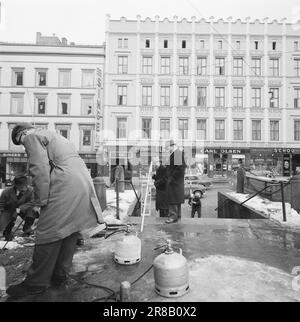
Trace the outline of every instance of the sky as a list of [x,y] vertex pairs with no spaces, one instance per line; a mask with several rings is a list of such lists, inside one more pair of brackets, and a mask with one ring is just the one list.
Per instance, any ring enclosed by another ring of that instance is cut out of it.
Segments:
[[24,42],[34,43],[37,31],[49,36],[55,34],[59,37],[64,37],[78,44],[102,44],[105,39],[105,15],[110,14],[112,19],[118,19],[123,16],[129,19],[136,19],[136,15],[140,14],[143,20],[147,17],[154,19],[155,15],[159,15],[161,19],[167,17],[171,20],[175,14],[180,18],[187,17],[208,18],[212,16],[216,18],[226,18],[231,16],[236,19],[243,19],[249,16],[254,19],[262,19],[266,17],[273,19],[279,19],[287,17],[290,22],[300,21],[300,0],[294,0],[179,0],[0,0],[1,4],[0,41],[9,42]]

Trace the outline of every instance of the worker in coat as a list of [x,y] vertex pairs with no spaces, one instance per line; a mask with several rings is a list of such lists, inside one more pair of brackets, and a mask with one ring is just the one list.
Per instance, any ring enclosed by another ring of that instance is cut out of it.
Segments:
[[183,204],[185,195],[184,192],[184,177],[185,173],[186,165],[184,157],[184,153],[178,148],[173,140],[168,141],[166,147],[169,151],[170,155],[169,164],[166,166],[167,170],[167,192],[169,215],[169,219],[166,220],[166,223],[170,223],[177,222],[181,217],[181,204]]
[[[116,159],[116,165],[117,165],[115,169],[114,176],[114,180],[113,185],[115,185],[115,190],[116,192],[118,187],[119,192],[121,192],[123,193],[125,189],[125,181],[124,183],[125,178],[125,174],[124,169],[122,165],[120,165],[119,159]],[[118,186],[117,183],[117,179],[118,181]]]
[[157,163],[157,167],[155,175],[151,176],[154,181],[154,185],[156,189],[156,201],[155,203],[156,207],[156,211],[159,211],[160,217],[168,217],[168,203],[166,186],[167,184],[167,170],[165,166],[163,165],[161,160],[160,159]]
[[30,123],[21,123],[14,127],[11,136],[14,144],[24,146],[28,156],[29,172],[32,177],[32,183],[34,190],[33,207],[41,207],[40,217],[36,229],[36,243],[33,255],[33,262],[27,273],[25,280],[21,284],[10,286],[6,291],[9,296],[20,297],[30,294],[38,294],[43,292],[51,285],[60,286],[66,281],[72,262],[79,233],[96,226],[98,222],[103,223],[101,208],[95,192],[91,177],[85,164],[76,151],[73,145],[67,139],[53,131],[35,129]]
[[5,189],[2,193],[0,197],[0,214],[1,224],[0,231],[4,228],[3,235],[6,241],[12,240],[12,230],[15,224],[17,217],[20,216],[24,220],[23,231],[25,236],[29,236],[32,232],[32,226],[37,215],[33,210],[32,204],[33,196],[33,189],[27,183],[27,176],[17,176],[13,181],[13,186]]

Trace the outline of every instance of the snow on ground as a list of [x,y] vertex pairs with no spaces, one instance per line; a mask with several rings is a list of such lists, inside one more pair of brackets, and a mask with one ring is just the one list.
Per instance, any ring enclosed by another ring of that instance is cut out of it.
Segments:
[[125,223],[127,220],[128,216],[133,209],[134,206],[136,201],[136,197],[134,191],[132,190],[126,190],[122,193],[119,194],[119,206],[120,210],[119,214],[120,218],[119,221],[116,217],[116,211],[117,213],[116,204],[116,192],[113,190],[107,190],[106,192],[107,204],[107,208],[104,210],[103,215],[104,219],[107,224],[116,224]]
[[[266,216],[266,217],[279,222],[283,224],[294,226],[300,226],[300,215],[292,208],[290,203],[285,203],[286,208],[286,212],[287,222],[283,222],[282,203],[280,202],[275,202],[256,196],[244,204],[259,212]],[[252,195],[248,194],[243,194],[231,192],[227,194],[241,203],[247,199]]]

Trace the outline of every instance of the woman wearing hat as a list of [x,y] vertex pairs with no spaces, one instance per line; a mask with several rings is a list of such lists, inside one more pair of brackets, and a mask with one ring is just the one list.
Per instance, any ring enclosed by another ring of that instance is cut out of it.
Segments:
[[36,231],[36,244],[33,256],[33,262],[24,281],[20,284],[9,287],[6,291],[8,295],[17,297],[44,292],[51,284],[57,286],[62,284],[66,281],[76,247],[79,232],[89,228],[95,227],[97,223],[103,223],[101,210],[88,169],[70,142],[62,136],[54,132],[46,130],[38,130],[28,123],[22,123],[15,126],[12,132],[12,140],[14,144],[24,146],[28,157],[29,173],[32,177],[32,183],[34,190],[34,198],[33,203],[34,207],[41,207],[40,216]]

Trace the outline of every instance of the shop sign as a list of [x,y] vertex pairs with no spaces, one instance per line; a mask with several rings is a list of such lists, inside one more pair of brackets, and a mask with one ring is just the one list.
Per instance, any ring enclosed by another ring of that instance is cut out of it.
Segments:
[[291,148],[274,148],[274,153],[285,154],[293,154],[295,153],[295,149]]
[[245,150],[241,149],[211,149],[207,148],[205,149],[204,150],[204,154],[210,153],[223,154],[245,154]]

